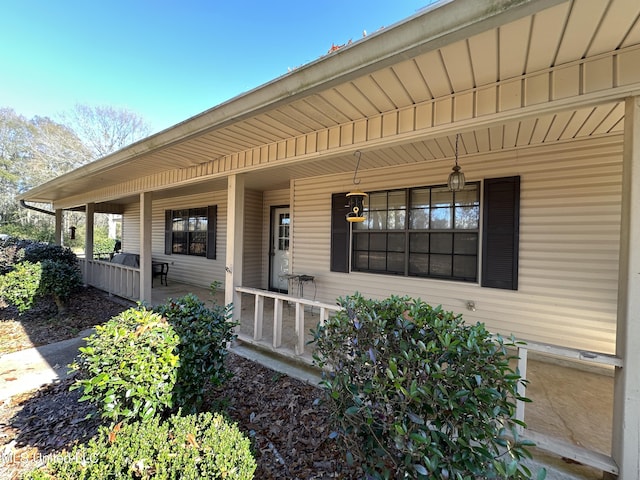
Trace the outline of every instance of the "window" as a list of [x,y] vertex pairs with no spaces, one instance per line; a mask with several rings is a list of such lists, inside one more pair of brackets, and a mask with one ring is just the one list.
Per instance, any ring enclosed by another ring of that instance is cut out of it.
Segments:
[[165,254],[176,254],[201,256],[215,260],[215,240],[216,206],[173,210],[166,210],[165,215]]
[[446,186],[425,187],[369,193],[368,205],[365,209],[365,222],[354,225],[352,240],[352,270],[412,276],[440,278],[475,282],[477,278],[480,208],[479,183],[470,183],[461,192],[450,192]]

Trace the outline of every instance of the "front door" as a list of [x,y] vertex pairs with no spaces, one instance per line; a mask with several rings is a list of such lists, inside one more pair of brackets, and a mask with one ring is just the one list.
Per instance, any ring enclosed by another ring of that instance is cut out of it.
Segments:
[[278,207],[272,209],[271,241],[270,252],[271,257],[270,276],[270,289],[286,293],[288,292],[288,279],[290,260],[290,253],[289,249],[290,243],[290,212],[289,207]]

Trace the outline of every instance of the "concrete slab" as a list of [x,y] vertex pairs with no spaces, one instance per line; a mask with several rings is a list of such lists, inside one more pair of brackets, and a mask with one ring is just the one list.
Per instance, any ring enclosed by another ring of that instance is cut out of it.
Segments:
[[0,403],[16,395],[38,388],[43,385],[66,378],[68,374],[67,365],[73,362],[78,353],[78,348],[85,344],[84,338],[93,333],[94,329],[86,329],[76,338],[11,353],[0,356]]

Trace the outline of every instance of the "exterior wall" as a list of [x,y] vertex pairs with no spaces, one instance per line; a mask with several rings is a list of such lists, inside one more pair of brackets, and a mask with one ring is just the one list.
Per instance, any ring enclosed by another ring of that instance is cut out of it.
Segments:
[[246,190],[245,195],[244,239],[243,276],[243,286],[258,288],[262,288],[262,265],[263,251],[262,247],[263,243],[263,196],[262,192]]
[[[484,322],[489,330],[507,336],[512,333],[518,338],[607,353],[614,353],[615,341],[621,185],[622,137],[618,135],[582,141],[576,141],[462,158],[460,164],[469,181],[516,175],[521,175],[519,291],[482,288],[477,284],[355,272],[346,274],[329,271],[331,194],[352,189],[352,173],[296,180],[294,184],[293,269],[294,273],[315,275],[317,287],[316,300],[332,303],[336,298],[358,291],[367,297],[382,298],[391,294],[412,296],[463,314],[467,322]],[[370,191],[445,183],[452,164],[448,162],[428,162],[359,172],[361,190]],[[476,311],[467,311],[466,304],[470,299],[476,303]]]
[[[169,281],[175,281],[196,286],[207,287],[216,280],[224,282],[225,275],[226,241],[226,218],[227,206],[226,190],[194,195],[154,200],[152,206],[152,255],[154,259],[160,259],[169,263]],[[165,210],[170,209],[203,207],[210,205],[217,205],[216,260],[196,256],[182,255],[164,255],[164,233],[165,221],[164,214]],[[130,204],[125,210],[123,217],[123,250],[127,252],[139,253],[139,219],[140,211],[139,204]]]
[[127,204],[122,215],[122,252],[131,253],[140,253],[140,203],[138,202]]

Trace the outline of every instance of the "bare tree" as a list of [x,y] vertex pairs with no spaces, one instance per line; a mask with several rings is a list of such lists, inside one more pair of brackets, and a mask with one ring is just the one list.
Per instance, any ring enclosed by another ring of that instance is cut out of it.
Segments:
[[93,159],[100,158],[120,149],[150,134],[150,128],[145,120],[137,114],[127,109],[108,106],[92,106],[84,104],[77,104],[71,111],[62,115],[64,123],[75,131],[84,144],[91,149]]

